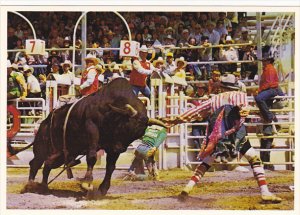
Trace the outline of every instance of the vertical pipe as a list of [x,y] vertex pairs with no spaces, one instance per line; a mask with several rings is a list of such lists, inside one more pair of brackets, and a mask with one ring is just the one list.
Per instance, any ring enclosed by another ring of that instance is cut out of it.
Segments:
[[[256,15],[256,19],[257,23],[256,21],[257,37],[257,57],[259,60],[262,59],[262,39],[261,22],[261,12],[257,12]],[[260,82],[260,77],[262,73],[262,63],[261,61],[257,61],[258,65],[258,74],[259,80]]]
[[76,48],[75,47],[76,37],[76,33],[78,25],[83,16],[85,16],[88,12],[89,11],[82,13],[82,14],[77,21],[74,27],[73,38],[73,56],[72,60],[73,59],[72,71],[75,75],[75,62],[76,64],[75,59],[75,52]]
[[85,65],[85,60],[84,60],[86,56],[87,52],[86,54],[87,42],[86,38],[87,30],[87,14],[83,12],[82,14],[83,16],[81,22],[81,30],[82,46],[82,50],[81,61],[83,65],[84,67]]
[[[184,124],[180,124],[180,143],[179,141],[180,147],[179,145],[180,149],[179,155],[180,159],[180,168],[183,169],[184,159],[184,148],[186,148],[185,145],[186,147],[186,142],[184,136],[184,132],[185,128]],[[180,110],[179,114],[181,114],[183,112],[184,108],[184,94],[181,90],[179,93],[179,112]]]

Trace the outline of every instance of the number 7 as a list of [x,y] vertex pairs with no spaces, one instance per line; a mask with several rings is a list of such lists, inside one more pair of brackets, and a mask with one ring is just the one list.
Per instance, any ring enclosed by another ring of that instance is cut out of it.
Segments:
[[35,45],[35,41],[31,41],[29,42],[34,45],[32,45],[31,54],[33,52]]

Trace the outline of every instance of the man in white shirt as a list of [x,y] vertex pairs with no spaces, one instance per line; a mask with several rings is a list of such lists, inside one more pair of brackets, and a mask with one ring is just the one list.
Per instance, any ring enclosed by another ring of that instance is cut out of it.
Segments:
[[[223,47],[220,47],[219,57],[221,61],[238,61],[238,53],[237,49],[232,46],[234,45],[227,47],[224,50]],[[223,70],[226,70],[221,72],[227,72],[232,72],[237,71],[237,64],[235,63],[228,63],[223,65]],[[231,44],[234,42],[231,37],[232,36],[227,36],[226,39],[226,46],[227,44]]]
[[41,90],[40,85],[38,80],[33,74],[34,69],[33,68],[28,66],[29,65],[24,65],[23,69],[25,77],[26,75],[27,77],[27,91],[28,93],[27,98],[40,98],[41,96]]
[[60,84],[71,85],[72,85],[74,81],[75,76],[74,73],[71,72],[70,69],[72,66],[72,65],[71,61],[67,60],[65,60],[63,64],[62,62],[61,65],[63,70],[63,74],[60,77],[61,82],[63,82]]
[[175,64],[173,56],[173,53],[172,52],[168,52],[166,55],[166,65],[164,71],[166,73],[169,75],[173,75],[175,74],[175,70],[177,67]]

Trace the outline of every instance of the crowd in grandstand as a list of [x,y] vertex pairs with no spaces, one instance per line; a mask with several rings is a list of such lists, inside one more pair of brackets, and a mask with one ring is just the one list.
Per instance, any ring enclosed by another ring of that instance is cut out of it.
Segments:
[[[20,91],[8,98],[45,97],[45,81],[54,79],[68,85],[74,84],[74,76],[82,79],[75,89],[83,95],[89,94],[98,89],[100,83],[105,83],[117,77],[125,77],[129,79],[136,94],[140,92],[150,98],[150,90],[146,80],[154,71],[166,78],[170,78],[190,95],[201,97],[206,95],[215,94],[229,90],[236,90],[247,91],[245,86],[239,79],[254,79],[257,74],[256,49],[254,36],[249,34],[245,13],[227,12],[202,12],[198,13],[164,12],[121,12],[126,20],[131,31],[131,38],[141,43],[140,58],[120,57],[118,50],[96,50],[88,51],[85,61],[86,65],[85,69],[81,68],[81,50],[82,44],[81,31],[82,25],[78,27],[75,44],[77,49],[73,60],[72,50],[61,51],[57,48],[71,48],[73,43],[72,37],[75,24],[81,14],[77,12],[22,12],[32,22],[38,39],[46,40],[46,47],[51,49],[44,55],[26,55],[24,51],[25,41],[34,37],[29,25],[24,24],[24,20],[14,14],[9,14],[8,25],[8,35],[7,46],[8,50],[19,49],[15,52],[8,52],[8,70],[13,72],[8,74],[13,90]],[[120,40],[128,40],[129,36],[126,26],[113,12],[90,12],[87,16],[86,48],[120,48]],[[254,63],[209,63],[209,61],[234,61],[249,60]],[[201,84],[187,86],[187,82],[192,80],[208,80],[208,84]],[[19,82],[17,72],[27,83],[21,88],[16,87]],[[77,65],[75,75],[71,70],[73,64]],[[190,49],[172,49],[175,47],[187,47]],[[271,123],[274,117],[270,116],[267,121]],[[199,48],[190,48],[194,46],[202,46]],[[234,44],[249,44],[239,46]],[[265,112],[269,110],[264,106]]]

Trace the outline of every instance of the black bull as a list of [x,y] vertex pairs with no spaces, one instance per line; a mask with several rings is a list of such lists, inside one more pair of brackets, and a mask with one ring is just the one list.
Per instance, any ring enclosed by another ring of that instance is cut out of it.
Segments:
[[[130,143],[143,136],[147,126],[151,124],[160,124],[161,122],[147,117],[147,111],[144,104],[137,98],[127,80],[121,78],[113,81],[108,85],[97,92],[86,97],[77,102],[70,111],[67,122],[64,129],[65,120],[71,106],[71,104],[66,105],[50,113],[48,117],[42,122],[33,143],[33,149],[34,157],[30,162],[30,169],[29,180],[22,192],[38,192],[36,186],[47,188],[48,179],[51,169],[57,168],[63,164],[72,163],[78,155],[86,155],[87,165],[87,170],[84,180],[90,183],[93,181],[92,171],[97,159],[96,152],[100,149],[104,149],[107,154],[106,161],[106,173],[103,181],[99,187],[100,194],[105,196],[110,186],[111,176],[115,168],[115,165],[120,153],[125,152]],[[38,184],[33,182],[39,169],[44,163],[42,184]]]

